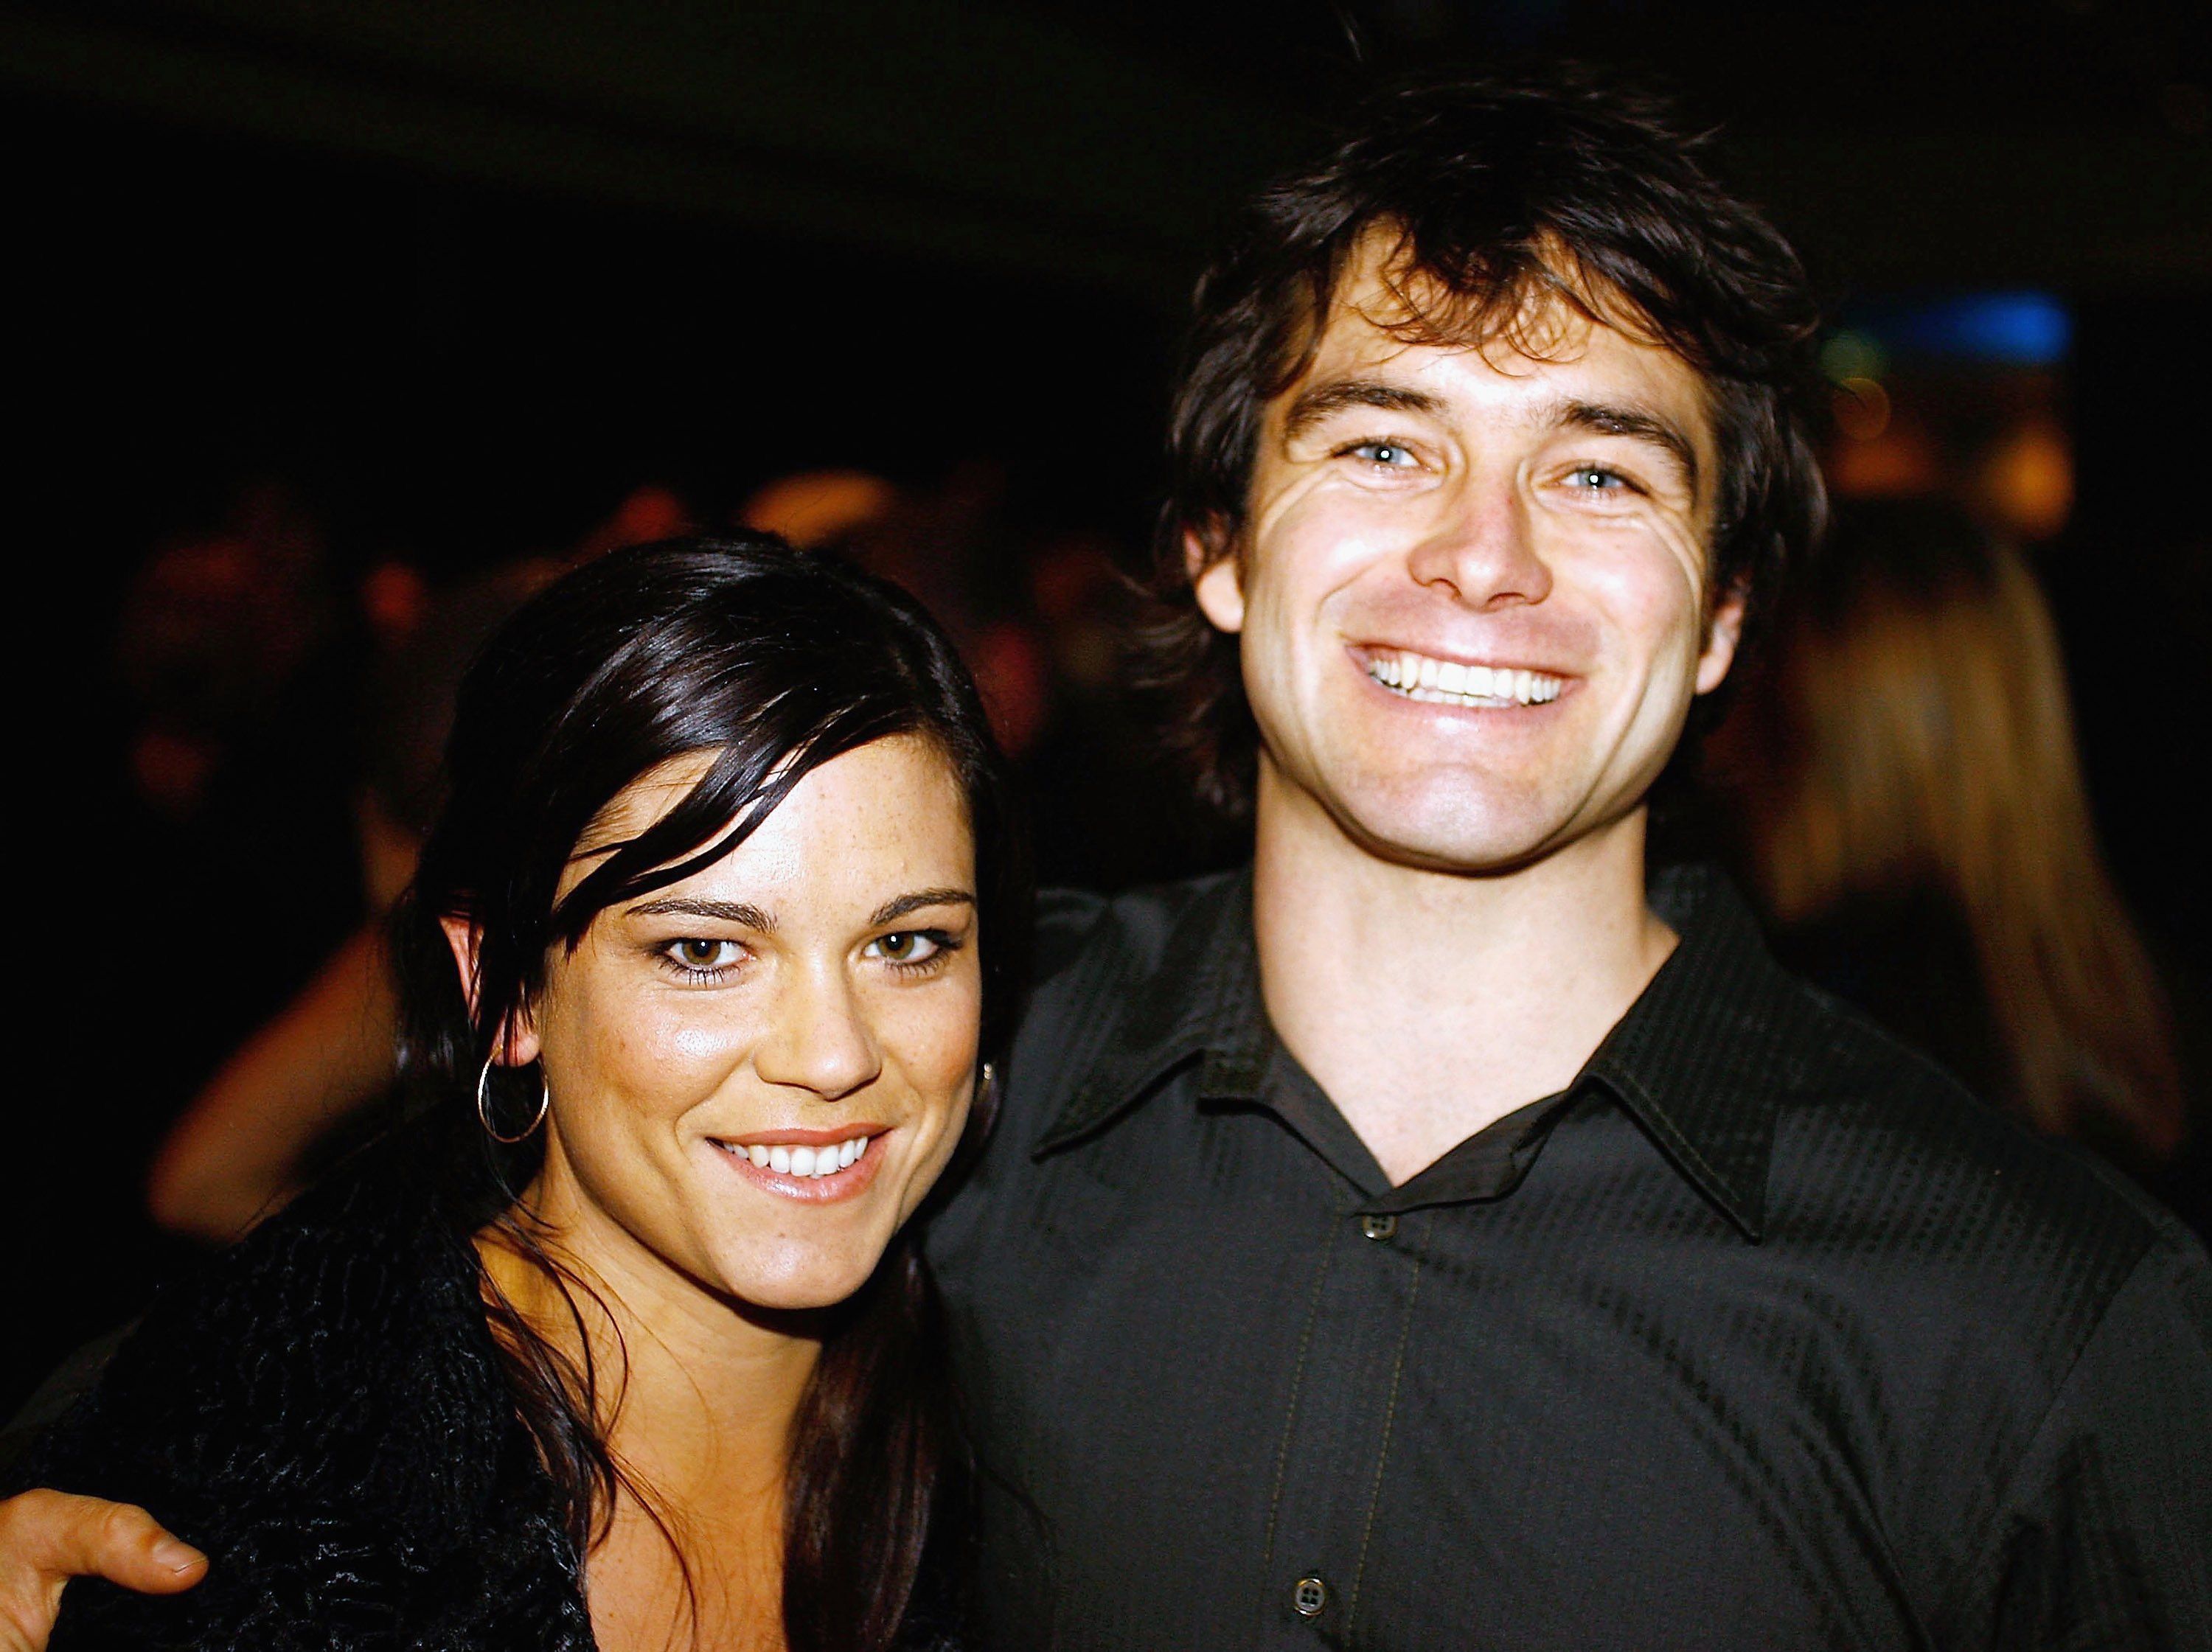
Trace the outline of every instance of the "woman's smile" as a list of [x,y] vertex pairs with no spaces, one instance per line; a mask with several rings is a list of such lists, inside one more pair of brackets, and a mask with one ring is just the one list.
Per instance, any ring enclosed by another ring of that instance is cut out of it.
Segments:
[[837,1131],[771,1131],[754,1133],[740,1141],[707,1138],[709,1146],[748,1182],[775,1196],[813,1203],[827,1203],[854,1197],[867,1188],[885,1160],[888,1150],[869,1151],[872,1143],[891,1133],[881,1127],[864,1124]]

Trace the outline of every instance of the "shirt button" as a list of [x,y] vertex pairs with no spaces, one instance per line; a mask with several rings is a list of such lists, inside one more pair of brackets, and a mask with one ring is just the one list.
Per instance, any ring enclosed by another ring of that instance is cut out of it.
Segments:
[[1376,1241],[1389,1240],[1395,1234],[1398,1221],[1394,1214],[1364,1214],[1360,1221],[1361,1230],[1367,1238]]
[[1293,1589],[1292,1602],[1294,1609],[1300,1616],[1310,1619],[1318,1615],[1324,1610],[1328,1600],[1328,1589],[1323,1581],[1317,1576],[1309,1576],[1297,1579]]

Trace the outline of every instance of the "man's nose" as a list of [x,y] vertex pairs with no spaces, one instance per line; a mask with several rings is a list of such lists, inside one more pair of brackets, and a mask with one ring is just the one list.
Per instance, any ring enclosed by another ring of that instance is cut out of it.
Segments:
[[1446,590],[1464,605],[1480,610],[1544,600],[1553,586],[1550,570],[1536,544],[1528,506],[1506,478],[1487,481],[1470,477],[1437,497],[1438,513],[1409,556],[1409,572],[1419,584]]
[[871,1083],[882,1070],[881,1053],[852,982],[841,969],[827,968],[795,970],[777,998],[775,1026],[756,1048],[755,1069],[763,1082],[805,1089],[825,1101],[837,1101]]

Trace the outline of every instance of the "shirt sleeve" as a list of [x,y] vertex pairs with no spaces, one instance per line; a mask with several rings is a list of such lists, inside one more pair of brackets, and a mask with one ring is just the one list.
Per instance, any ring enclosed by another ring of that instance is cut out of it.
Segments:
[[2203,1251],[2176,1227],[2137,1266],[2109,1306],[2039,1428],[1996,1515],[1948,1644],[1988,1649],[2151,1649],[2212,1652],[2212,1277]]

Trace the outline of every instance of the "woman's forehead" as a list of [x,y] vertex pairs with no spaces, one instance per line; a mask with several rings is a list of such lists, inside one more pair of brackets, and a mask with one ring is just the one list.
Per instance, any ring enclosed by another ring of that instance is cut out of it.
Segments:
[[572,859],[585,859],[601,854],[641,835],[677,807],[709,773],[721,756],[723,748],[713,747],[681,753],[648,768],[612,797],[596,814],[580,835]]
[[[605,804],[580,835],[562,882],[571,886],[599,859],[645,833],[684,802],[715,767],[726,749],[713,746],[680,754],[647,769]],[[952,762],[938,741],[918,732],[888,735],[812,766],[775,810],[755,821],[756,833],[788,808],[800,792],[820,789],[809,784],[832,768],[866,770],[871,786],[918,786],[941,797],[964,833],[968,824],[968,800]],[[686,859],[737,824],[735,819],[722,823],[701,843],[683,850],[675,859]]]

